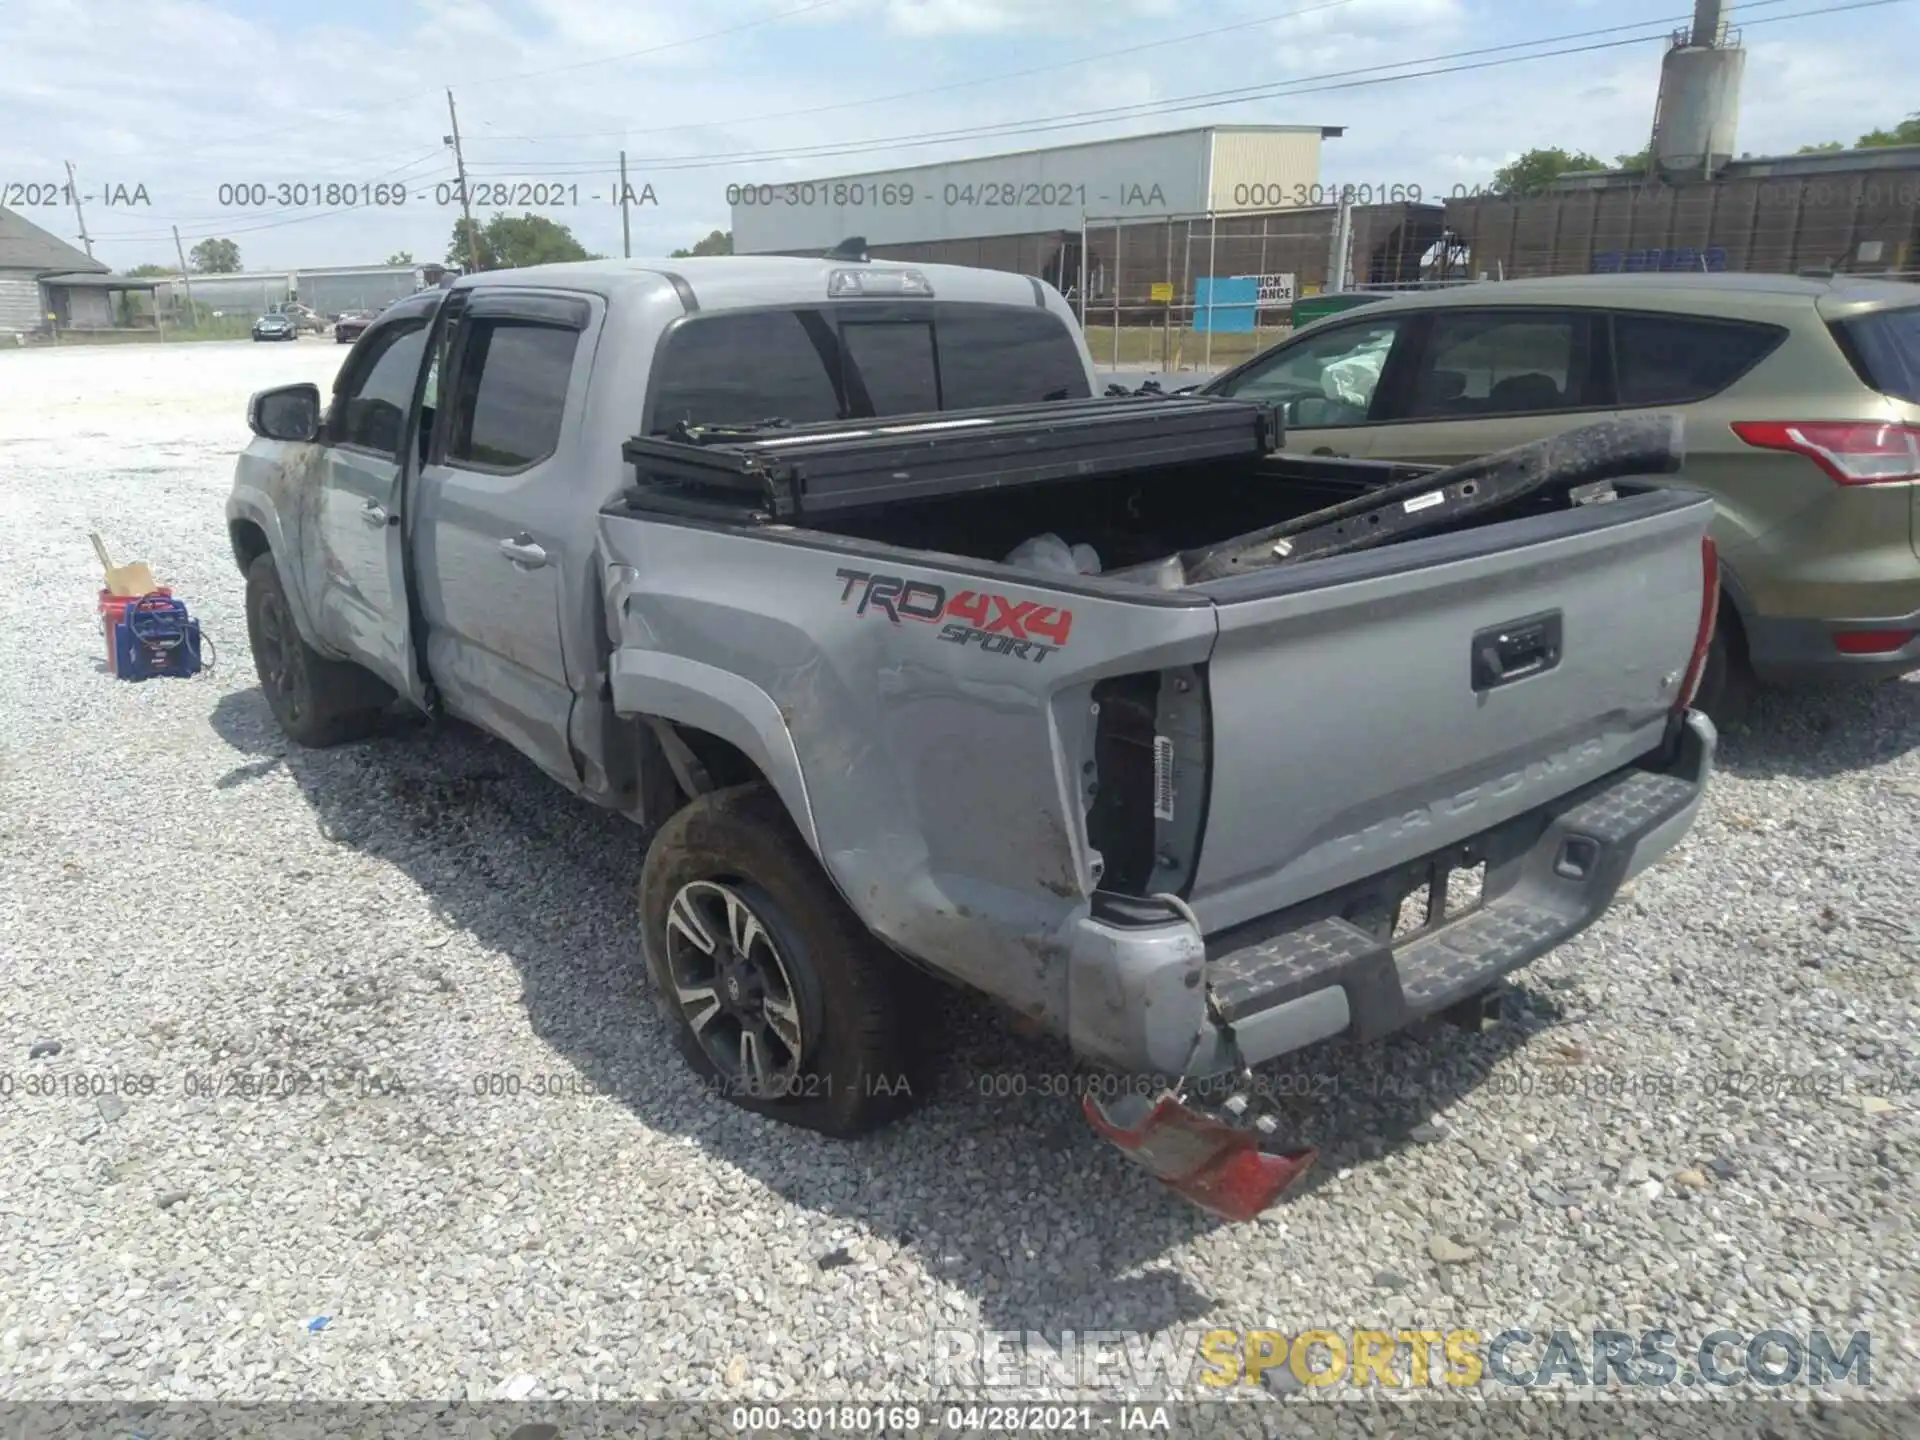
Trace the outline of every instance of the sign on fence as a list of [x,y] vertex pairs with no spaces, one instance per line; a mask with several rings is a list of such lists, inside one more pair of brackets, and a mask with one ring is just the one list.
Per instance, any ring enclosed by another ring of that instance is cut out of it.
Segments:
[[1291,305],[1296,297],[1295,275],[1291,273],[1281,273],[1236,277],[1242,279],[1253,279],[1257,285],[1257,307],[1262,310],[1285,308]]

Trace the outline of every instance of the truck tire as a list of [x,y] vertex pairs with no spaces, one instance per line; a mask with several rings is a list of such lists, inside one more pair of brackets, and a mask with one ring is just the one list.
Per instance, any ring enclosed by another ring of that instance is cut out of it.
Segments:
[[378,729],[384,709],[395,699],[391,687],[360,667],[326,657],[307,644],[299,634],[271,553],[263,553],[251,562],[247,574],[246,612],[249,640],[263,693],[284,734],[305,747],[323,748],[366,736]]
[[904,966],[872,937],[834,889],[771,789],[756,783],[702,794],[669,818],[650,843],[639,888],[644,952],[652,985],[690,1068],[717,1094],[754,1113],[844,1139],[867,1133],[904,1113],[925,1085],[907,1061]]
[[1723,611],[1711,640],[1692,708],[1705,712],[1720,731],[1727,731],[1744,718],[1751,705],[1757,683],[1747,662],[1744,640],[1735,621]]

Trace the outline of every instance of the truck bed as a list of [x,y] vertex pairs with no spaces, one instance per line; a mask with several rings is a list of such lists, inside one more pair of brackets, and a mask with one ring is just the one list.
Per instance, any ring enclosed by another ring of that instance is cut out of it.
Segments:
[[[600,520],[615,645],[612,688],[621,713],[646,714],[650,695],[691,689],[696,667],[763,694],[772,778],[861,920],[902,952],[1058,1027],[1086,1053],[1136,1062],[1170,1047],[1115,1027],[1163,1024],[1227,992],[1251,942],[1285,956],[1284,936],[1325,897],[1385,894],[1405,876],[1484,865],[1516,823],[1633,772],[1671,745],[1711,583],[1708,500],[1620,472],[1673,470],[1672,429],[1646,426],[1516,451],[1455,473],[1270,454],[1249,426],[1241,453],[1173,454],[1181,425],[1220,441],[1219,415],[1167,410],[1169,433],[1136,453],[1110,447],[1075,473],[1070,447],[1045,459],[1052,473],[992,484],[978,441],[916,437],[929,451],[882,474],[891,498],[863,505],[850,487],[810,510],[807,475],[787,477],[783,515],[764,491],[687,483],[702,462],[641,478]],[[1220,962],[1206,984],[1111,973],[1126,931],[1169,895]],[[1043,531],[1097,550],[1103,574],[1058,573],[1002,563],[1015,545]],[[1434,923],[1496,930],[1529,863],[1486,872],[1495,889]],[[1603,910],[1617,876],[1589,876],[1559,925],[1528,932],[1542,949]],[[715,441],[738,476],[766,456],[763,437]],[[1393,955],[1393,916],[1333,916]],[[943,447],[953,485],[900,490]],[[1262,995],[1236,994],[1243,1017],[1263,1010]],[[1127,423],[1165,401],[1125,401]],[[1539,951],[1506,947],[1507,967]]]

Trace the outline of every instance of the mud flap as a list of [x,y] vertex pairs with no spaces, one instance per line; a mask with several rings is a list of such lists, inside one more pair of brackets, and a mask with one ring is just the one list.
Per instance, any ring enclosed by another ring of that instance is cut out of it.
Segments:
[[1229,1221],[1251,1220],[1273,1204],[1312,1168],[1318,1153],[1310,1149],[1282,1155],[1260,1151],[1255,1135],[1208,1117],[1183,1103],[1171,1089],[1150,1102],[1143,1096],[1120,1097],[1110,1113],[1091,1093],[1084,1098],[1083,1110],[1092,1128],[1186,1200]]

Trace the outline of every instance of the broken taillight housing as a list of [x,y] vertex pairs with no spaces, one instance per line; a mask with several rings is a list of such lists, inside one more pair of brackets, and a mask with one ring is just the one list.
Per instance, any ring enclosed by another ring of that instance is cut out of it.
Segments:
[[1920,481],[1920,427],[1890,422],[1802,422],[1756,421],[1732,423],[1731,430],[1748,445],[1797,453],[1813,461],[1835,481],[1845,486]]
[[1701,543],[1702,569],[1702,594],[1698,626],[1690,660],[1673,707],[1676,712],[1683,712],[1690,706],[1698,691],[1716,627],[1720,588],[1719,583],[1717,549],[1711,536],[1703,536]]

